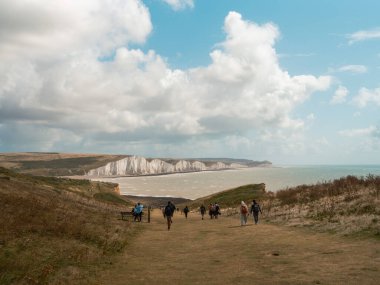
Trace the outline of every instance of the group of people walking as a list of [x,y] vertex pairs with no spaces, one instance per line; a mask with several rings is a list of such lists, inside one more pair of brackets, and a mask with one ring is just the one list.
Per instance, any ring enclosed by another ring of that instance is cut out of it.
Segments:
[[[260,205],[254,199],[250,207],[243,201],[241,201],[240,210],[240,218],[241,226],[247,225],[249,213],[253,218],[253,222],[257,225],[259,218],[259,213],[262,214],[262,211]],[[176,209],[175,205],[169,200],[168,203],[163,209],[163,214],[167,221],[167,227],[169,231],[173,222],[172,218]],[[211,219],[217,219],[220,214],[220,207],[218,203],[213,203],[215,204],[210,203],[208,207],[208,212]],[[137,203],[132,211],[134,217],[134,221],[138,221],[141,222],[144,207],[141,203]],[[199,209],[203,221],[206,212],[206,207],[202,204]],[[183,210],[186,220],[190,211],[190,210],[187,204]]]
[[[248,221],[249,214],[251,214],[253,218],[254,223],[257,224],[259,219],[259,213],[262,214],[262,211],[260,205],[254,199],[250,207],[243,201],[241,201],[240,210],[240,214],[241,226],[246,225]],[[174,214],[176,208],[172,202],[168,200],[168,203],[163,210],[163,214],[167,221],[167,225],[169,231],[173,222],[172,218]],[[211,219],[216,219],[221,214],[220,210],[220,206],[216,203],[210,203],[208,207],[208,212]],[[202,204],[199,209],[203,221],[207,208]],[[182,211],[185,215],[186,220],[190,211],[188,206],[186,205]]]
[[255,201],[257,200],[253,200],[250,208],[248,208],[248,205],[243,201],[241,201],[240,211],[240,215],[241,225],[242,226],[247,224],[249,214],[251,214],[253,216],[253,220],[256,225],[258,222],[258,218],[260,212],[262,215],[262,211],[260,205]]

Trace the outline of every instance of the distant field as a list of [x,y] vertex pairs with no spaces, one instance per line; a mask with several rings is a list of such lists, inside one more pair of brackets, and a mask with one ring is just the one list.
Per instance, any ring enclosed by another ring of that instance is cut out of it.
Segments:
[[59,153],[50,152],[50,153],[24,152],[26,153],[0,153],[0,166],[11,169],[18,172],[36,175],[57,176],[83,175],[90,170],[104,165],[109,162],[119,160],[127,156],[125,155],[115,155],[93,154],[81,154]]

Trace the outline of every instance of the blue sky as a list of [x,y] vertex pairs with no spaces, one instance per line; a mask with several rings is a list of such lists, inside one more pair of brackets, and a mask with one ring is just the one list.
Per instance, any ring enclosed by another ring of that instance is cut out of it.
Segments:
[[87,0],[79,1],[0,0],[0,152],[45,151],[134,154],[152,157],[229,157],[271,161],[276,164],[380,164],[380,21],[378,16],[380,2],[373,0],[360,1],[340,0],[305,1],[187,0]]

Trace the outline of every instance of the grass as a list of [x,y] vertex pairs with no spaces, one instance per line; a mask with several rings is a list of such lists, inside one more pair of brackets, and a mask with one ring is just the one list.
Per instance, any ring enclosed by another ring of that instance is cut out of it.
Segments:
[[198,209],[202,204],[206,206],[212,203],[218,203],[222,207],[235,207],[240,205],[241,201],[245,201],[247,203],[255,199],[260,200],[267,196],[265,189],[265,184],[249,184],[214,194],[201,198],[195,200],[189,203],[187,203],[191,209]]
[[105,193],[98,193],[94,194],[94,198],[100,201],[115,203],[118,203],[127,206],[131,204],[129,203],[118,195],[113,193],[103,192]]
[[378,238],[380,230],[379,222],[377,222],[380,218],[380,201],[379,197],[380,185],[380,176],[368,175],[364,177],[349,176],[327,182],[310,185],[303,185],[283,190],[271,196],[263,202],[263,210],[268,221],[285,224],[289,224],[297,226],[307,226],[318,230],[351,236],[358,236]]
[[2,213],[0,217],[0,284],[82,284],[93,279],[96,272],[113,260],[115,254],[122,252],[133,232],[129,223],[120,220],[119,212],[132,204],[118,196],[115,192],[115,184],[109,183],[97,183],[86,181],[48,177],[38,177],[16,173],[0,167],[0,203],[2,207]]
[[375,241],[347,239],[331,235],[305,231],[305,230],[266,224],[253,225],[250,218],[249,226],[241,227],[238,217],[227,217],[223,215],[217,220],[206,219],[202,221],[199,213],[191,212],[187,220],[183,215],[175,214],[171,230],[167,232],[166,221],[159,210],[153,210],[151,224],[140,224],[144,229],[143,233],[130,245],[111,270],[100,277],[98,284],[241,284],[319,284],[343,284],[350,275],[349,284],[377,284],[380,277],[379,243]]

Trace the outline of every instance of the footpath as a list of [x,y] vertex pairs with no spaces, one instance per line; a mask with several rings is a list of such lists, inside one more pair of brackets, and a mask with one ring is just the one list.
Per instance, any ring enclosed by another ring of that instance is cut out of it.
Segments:
[[380,242],[376,240],[360,240],[313,232],[305,230],[262,223],[254,226],[251,215],[248,225],[241,227],[239,217],[222,217],[211,221],[207,215],[203,221],[198,213],[189,213],[188,219],[176,212],[171,230],[167,230],[166,221],[158,209],[152,213],[152,220],[150,224],[144,222],[135,226],[141,227],[138,235],[133,238],[127,247],[125,252],[108,272],[102,273],[96,284],[122,285],[129,284],[143,284],[273,284],[380,284]]

